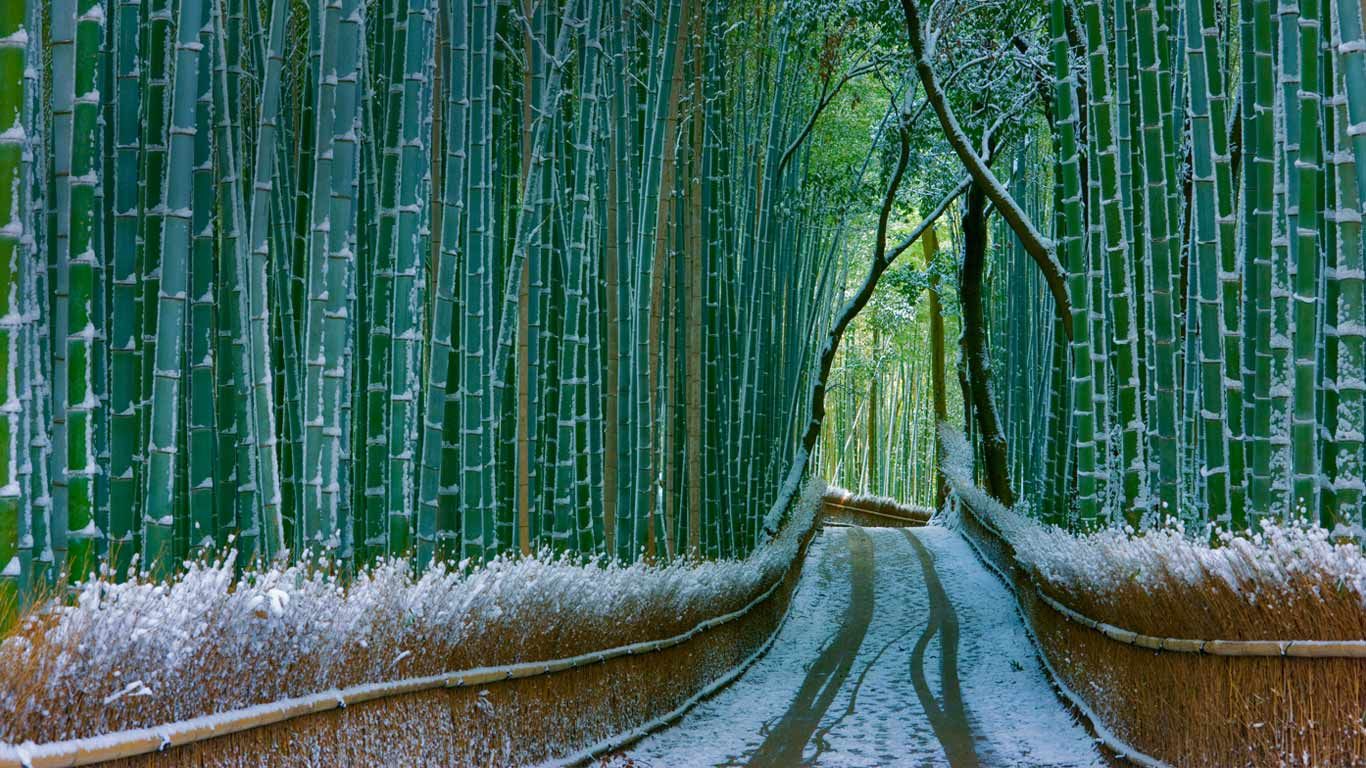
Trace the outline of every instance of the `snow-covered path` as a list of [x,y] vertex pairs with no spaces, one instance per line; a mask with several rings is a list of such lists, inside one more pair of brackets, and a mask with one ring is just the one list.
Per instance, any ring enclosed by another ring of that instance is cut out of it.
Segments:
[[1088,735],[1055,697],[1036,659],[1008,592],[976,559],[960,535],[941,527],[914,529],[829,528],[814,541],[787,621],[771,651],[730,687],[694,708],[680,723],[637,744],[612,764],[654,768],[697,766],[761,766],[769,768],[804,766],[911,766],[1071,768],[1105,765]]

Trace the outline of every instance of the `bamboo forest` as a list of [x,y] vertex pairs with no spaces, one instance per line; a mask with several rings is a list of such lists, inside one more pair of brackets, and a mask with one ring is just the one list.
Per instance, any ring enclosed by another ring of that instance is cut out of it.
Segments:
[[399,766],[1193,768],[1366,767],[1366,3],[1361,0],[0,0],[0,766]]

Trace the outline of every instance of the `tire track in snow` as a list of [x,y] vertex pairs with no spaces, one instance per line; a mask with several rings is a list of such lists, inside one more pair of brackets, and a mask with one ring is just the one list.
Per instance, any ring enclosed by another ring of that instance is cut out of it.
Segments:
[[[927,626],[911,652],[910,667],[914,688],[934,732],[943,747],[952,768],[976,768],[980,765],[969,720],[963,702],[957,662],[959,631],[957,614],[941,583],[934,565],[934,557],[910,529],[901,529],[920,560],[929,597],[930,614]],[[940,636],[940,676],[943,703],[941,708],[930,689],[925,672],[925,651],[936,634]]]
[[[908,657],[933,614],[957,624],[958,637],[953,649],[961,706],[969,723],[976,763],[984,768],[1112,768],[1097,752],[1092,739],[1057,698],[1035,657],[1036,651],[1018,615],[1013,595],[981,565],[958,532],[934,526],[916,529],[911,539],[894,529],[829,528],[812,542],[802,580],[793,598],[792,614],[771,651],[729,688],[703,703],[676,726],[655,734],[605,766],[618,768],[737,768],[748,764],[791,708],[810,673],[844,627],[854,595],[854,538],[864,532],[876,554],[872,580],[876,609],[840,690],[833,694],[809,739],[789,746],[791,760],[781,768],[947,768],[954,765],[917,694]],[[941,689],[941,667],[945,645],[937,632],[922,651],[921,673],[936,697]],[[924,566],[914,544],[922,544],[931,557],[933,583],[946,599],[940,607],[931,610],[931,588],[922,585]],[[808,693],[809,709],[820,709],[821,686]]]
[[862,528],[850,528],[847,536],[851,557],[851,595],[838,632],[810,668],[796,697],[780,720],[769,732],[763,742],[746,764],[751,768],[790,768],[801,763],[804,749],[847,678],[870,625],[874,611],[874,549],[871,537]]

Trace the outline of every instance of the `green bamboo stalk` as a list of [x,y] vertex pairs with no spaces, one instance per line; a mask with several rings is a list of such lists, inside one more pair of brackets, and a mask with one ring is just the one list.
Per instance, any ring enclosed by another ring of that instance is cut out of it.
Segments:
[[[545,545],[548,512],[541,491],[545,478],[546,452],[555,439],[554,434],[541,438],[544,427],[559,413],[548,413],[541,397],[542,390],[555,391],[553,380],[542,385],[545,347],[542,336],[548,301],[546,270],[542,260],[542,245],[552,243],[552,222],[547,222],[528,243],[518,307],[518,435],[516,499],[520,533],[526,550]],[[527,19],[523,42],[525,61],[523,79],[520,180],[524,184],[531,167],[530,148],[534,137],[532,109],[543,101],[547,67],[546,48],[554,10],[543,3],[525,3],[522,16]],[[549,174],[543,174],[539,192],[543,201],[548,198]]]
[[335,458],[334,442],[341,435],[328,432],[329,421],[337,422],[340,403],[325,398],[325,388],[335,396],[335,388],[325,385],[324,379],[329,376],[335,382],[339,374],[336,358],[330,370],[327,364],[327,314],[329,303],[327,272],[330,232],[328,191],[332,185],[333,148],[336,128],[334,106],[337,87],[335,59],[338,47],[335,42],[340,22],[340,6],[336,3],[325,6],[315,0],[311,4],[318,29],[315,107],[315,141],[308,218],[310,228],[307,250],[307,310],[304,323],[305,384],[304,465],[306,469],[303,517],[299,526],[299,547],[315,555],[333,552],[341,545],[337,530],[336,489],[330,487],[328,474],[335,471],[335,464],[328,466],[329,457]]
[[[18,612],[20,593],[31,566],[21,561],[21,549],[32,550],[32,542],[24,546],[23,536],[31,535],[23,518],[20,467],[24,462],[22,438],[24,416],[15,379],[22,380],[23,315],[21,306],[22,268],[29,255],[25,246],[26,222],[21,218],[11,218],[0,225],[0,388],[6,398],[0,405],[0,628],[7,628]],[[27,4],[11,3],[0,9],[0,126],[6,126],[0,134],[0,209],[8,217],[17,217],[27,208],[24,154],[30,150],[25,100],[27,96],[25,71],[28,55]]]
[[156,351],[149,416],[151,423],[148,446],[147,496],[143,527],[145,566],[155,575],[162,578],[171,571],[171,540],[176,494],[174,485],[180,408],[180,381],[185,362],[184,338],[191,220],[192,186],[172,181],[191,177],[194,163],[195,109],[200,29],[204,10],[203,3],[186,0],[176,15],[177,38],[170,128],[167,153],[164,209],[158,212],[162,222],[162,269],[158,295]]
[[156,358],[158,299],[162,263],[164,213],[166,206],[167,155],[169,140],[170,100],[168,96],[174,39],[172,35],[172,9],[168,0],[150,0],[145,17],[145,27],[148,32],[139,69],[143,79],[141,89],[145,96],[140,209],[142,216],[140,247],[135,253],[135,274],[140,281],[136,320],[137,332],[142,336],[138,396],[139,442],[141,450],[136,458],[135,479],[139,490],[137,512],[142,567],[146,568],[152,556],[145,548],[146,535],[148,472],[151,460],[149,447],[151,438],[150,411],[154,384],[153,373]]
[[417,500],[417,454],[423,357],[422,348],[426,269],[423,262],[430,250],[429,235],[420,225],[424,218],[426,202],[430,197],[423,176],[431,164],[431,145],[422,139],[421,128],[429,118],[422,101],[431,7],[428,0],[410,0],[406,3],[405,40],[402,75],[396,240],[393,283],[392,355],[389,406],[389,482],[387,490],[387,510],[391,534],[397,527],[411,532]]
[[189,381],[187,398],[189,542],[191,550],[208,550],[223,542],[217,540],[215,481],[217,451],[214,355],[216,336],[214,281],[215,229],[212,219],[216,193],[214,182],[213,132],[207,129],[213,124],[213,96],[215,27],[212,21],[201,30],[195,122],[194,167],[192,183],[192,252],[189,277],[189,323],[188,346]]
[[133,472],[140,439],[136,405],[140,397],[141,363],[138,350],[141,341],[137,310],[139,285],[136,263],[140,225],[138,173],[141,147],[141,109],[143,97],[139,67],[142,0],[120,0],[118,7],[116,57],[117,66],[116,95],[118,107],[114,124],[115,162],[113,209],[112,294],[109,343],[111,372],[110,407],[110,479],[111,513],[108,535],[115,556],[112,564],[116,575],[125,573],[138,549],[136,507],[140,492]]
[[[21,588],[31,588],[47,583],[56,576],[54,566],[51,483],[49,473],[52,435],[48,391],[50,372],[47,353],[50,333],[46,314],[40,310],[47,300],[46,252],[49,244],[48,213],[50,206],[45,182],[49,168],[47,161],[49,141],[44,130],[45,79],[43,67],[26,67],[25,72],[25,122],[30,151],[21,157],[24,167],[23,182],[28,204],[23,210],[26,236],[23,241],[26,257],[19,269],[21,298],[25,306],[26,332],[22,338],[24,362],[20,369],[25,375],[30,407],[26,409],[25,442],[21,447],[27,459],[27,494],[21,494],[28,507],[27,530],[20,529]],[[41,61],[45,27],[42,3],[28,1],[26,7],[25,31],[28,38],[27,60]]]
[[253,449],[257,442],[253,418],[253,394],[250,388],[250,365],[246,326],[249,311],[246,286],[248,270],[243,218],[244,204],[240,176],[239,134],[228,91],[228,66],[226,27],[217,5],[211,9],[214,75],[211,87],[216,110],[223,118],[214,122],[217,175],[218,230],[220,259],[218,297],[221,318],[217,356],[220,360],[218,384],[221,423],[230,426],[220,430],[220,455],[233,457],[230,471],[215,478],[219,501],[219,535],[225,542],[235,534],[239,565],[257,564],[261,558],[262,506]]
[[53,80],[51,126],[53,151],[51,171],[54,182],[54,247],[48,257],[50,305],[52,309],[50,336],[59,342],[51,346],[52,372],[52,448],[49,458],[52,487],[52,542],[55,555],[63,570],[70,566],[67,553],[69,528],[67,463],[68,451],[67,389],[69,384],[67,354],[69,286],[69,262],[71,255],[72,162],[74,141],[76,12],[75,0],[59,0],[50,7],[50,40]]
[[1185,3],[1188,67],[1190,82],[1190,101],[1188,113],[1192,124],[1193,185],[1195,202],[1193,234],[1192,262],[1199,273],[1199,300],[1200,404],[1199,421],[1204,426],[1200,443],[1204,458],[1199,474],[1205,479],[1204,503],[1206,519],[1224,525],[1229,523],[1229,441],[1224,430],[1230,414],[1225,405],[1222,297],[1219,282],[1219,220],[1223,213],[1216,199],[1215,146],[1211,91],[1218,87],[1208,82],[1205,58],[1218,52],[1206,50],[1201,4],[1194,0]]
[[[280,113],[285,35],[288,18],[288,5],[272,2],[264,81],[261,86],[261,107],[256,135],[254,168],[250,212],[250,269],[246,281],[249,312],[248,327],[253,397],[257,475],[262,504],[262,556],[274,559],[286,545],[281,495],[275,389],[272,365],[268,307],[275,306],[281,311],[286,328],[284,334],[286,350],[293,350],[292,307],[289,301],[270,301],[273,295],[268,277],[270,266],[270,216],[277,172],[277,138]],[[287,353],[286,376],[291,380],[295,366]]]
[[1272,509],[1272,283],[1271,250],[1265,246],[1273,241],[1274,182],[1276,177],[1274,104],[1275,100],[1274,65],[1271,52],[1272,28],[1270,17],[1270,0],[1258,0],[1251,4],[1251,39],[1244,39],[1241,44],[1252,50],[1253,67],[1243,72],[1243,79],[1253,81],[1253,107],[1244,128],[1245,148],[1250,163],[1243,174],[1245,205],[1250,221],[1243,239],[1249,301],[1252,311],[1244,316],[1245,331],[1251,338],[1251,384],[1252,420],[1246,432],[1250,441],[1248,487],[1249,525],[1253,525]]
[[311,205],[312,231],[308,261],[308,311],[305,328],[308,370],[306,378],[305,465],[312,474],[306,481],[302,544],[315,554],[345,558],[352,525],[345,518],[340,482],[343,447],[342,404],[347,396],[348,297],[355,256],[353,237],[355,232],[354,185],[359,159],[357,147],[359,18],[354,0],[327,5],[321,39],[320,84],[317,107],[317,144]]
[[419,483],[418,534],[418,568],[425,567],[437,554],[438,544],[459,533],[440,513],[440,500],[445,462],[449,457],[447,445],[452,443],[446,432],[454,433],[459,424],[448,420],[452,403],[459,403],[459,392],[451,378],[452,369],[459,356],[454,347],[456,312],[456,276],[462,256],[462,240],[466,157],[463,152],[468,128],[466,111],[468,82],[463,76],[469,57],[469,23],[466,8],[458,4],[449,15],[448,56],[452,57],[452,72],[458,72],[447,92],[447,163],[445,169],[440,241],[432,325],[432,347],[426,389],[423,426],[421,479]]
[[97,291],[96,271],[102,259],[103,235],[98,229],[99,145],[99,88],[98,55],[105,33],[105,14],[102,0],[80,0],[75,7],[75,67],[68,210],[69,255],[67,261],[68,292],[65,349],[67,381],[66,391],[67,569],[73,579],[83,578],[96,568],[104,534],[95,521],[98,462],[95,434],[101,411],[95,382],[101,319],[96,311]]
[[[385,551],[390,556],[401,555],[409,549],[411,538],[406,518],[391,519],[388,514],[390,408],[388,378],[391,374],[393,295],[395,236],[398,218],[399,121],[390,117],[382,121],[382,152],[378,206],[377,242],[369,296],[370,315],[383,321],[371,323],[368,341],[367,388],[363,409],[366,431],[363,469],[367,547]],[[389,82],[381,115],[398,116],[402,105],[402,73],[405,59],[407,20],[393,17],[398,4],[394,1],[386,10],[386,57],[378,60],[386,69]]]
[[1349,525],[1366,523],[1363,507],[1363,431],[1363,394],[1366,389],[1366,311],[1363,307],[1364,279],[1362,255],[1360,250],[1361,204],[1366,198],[1366,133],[1358,129],[1366,120],[1366,41],[1359,4],[1337,2],[1335,31],[1338,37],[1336,49],[1339,55],[1338,84],[1337,135],[1350,145],[1350,155],[1339,145],[1337,181],[1339,222],[1342,232],[1336,275],[1341,310],[1336,324],[1340,352],[1336,383],[1339,396],[1337,432],[1334,436],[1337,472],[1334,482],[1341,522]]
[[458,4],[450,12],[449,36],[454,76],[448,91],[447,112],[447,156],[442,200],[443,210],[432,325],[431,353],[426,386],[417,526],[417,559],[419,570],[424,568],[436,557],[439,541],[455,534],[455,530],[442,524],[439,506],[448,430],[455,430],[457,423],[447,421],[448,403],[457,399],[458,393],[450,379],[453,358],[458,358],[454,346],[453,328],[455,323],[457,270],[461,257],[462,217],[466,184],[464,148],[467,128],[466,103],[467,82],[464,76],[469,48],[467,9]]
[[491,193],[484,181],[492,164],[492,67],[490,62],[494,22],[489,0],[470,5],[469,134],[466,234],[467,248],[462,278],[463,318],[461,322],[463,357],[461,379],[461,514],[463,557],[481,559],[492,544],[492,486],[493,448],[491,395],[487,390],[487,378],[494,368],[485,364],[493,312],[491,290],[494,259],[491,225]]
[[1293,286],[1293,407],[1291,427],[1293,470],[1293,497],[1298,514],[1317,520],[1319,503],[1318,481],[1317,360],[1320,332],[1317,310],[1321,255],[1317,227],[1321,207],[1319,189],[1322,164],[1320,125],[1320,7],[1317,0],[1300,2],[1299,31],[1300,75],[1297,104],[1287,103],[1286,110],[1298,110],[1300,119],[1298,153],[1293,169],[1299,185],[1296,201],[1296,225],[1292,234],[1299,247],[1292,255],[1295,271]]
[[[574,144],[572,205],[570,215],[570,234],[565,285],[565,323],[560,360],[561,388],[557,443],[559,459],[555,468],[553,509],[557,515],[553,540],[557,547],[568,547],[581,552],[593,551],[589,501],[588,452],[587,444],[589,385],[588,377],[589,301],[588,267],[589,263],[590,193],[594,123],[597,113],[601,16],[600,3],[589,3],[580,48],[578,97],[579,103],[573,128]],[[571,521],[561,519],[567,516],[579,517]]]
[[1236,194],[1229,138],[1229,96],[1232,67],[1226,46],[1215,21],[1218,12],[1214,0],[1201,0],[1200,7],[1209,109],[1217,209],[1220,297],[1222,313],[1222,334],[1228,441],[1228,484],[1231,525],[1241,529],[1246,526],[1246,509],[1247,463],[1245,441],[1245,397],[1243,386],[1242,316],[1240,298],[1242,280],[1238,260],[1236,226]]
[[1169,76],[1169,70],[1159,59],[1158,11],[1151,0],[1136,4],[1140,98],[1139,112],[1147,197],[1144,202],[1152,269],[1152,283],[1150,287],[1155,344],[1153,352],[1155,380],[1154,413],[1149,416],[1156,421],[1150,452],[1155,500],[1158,512],[1165,515],[1176,513],[1178,472],[1176,427],[1177,417],[1175,307],[1171,290],[1175,282],[1172,270],[1179,247],[1178,238],[1173,235],[1171,207],[1167,192],[1172,175],[1168,166],[1168,125],[1164,123],[1171,113],[1163,107],[1163,83]]
[[1071,71],[1070,52],[1065,30],[1065,10],[1063,0],[1053,0],[1050,4],[1050,26],[1055,88],[1055,110],[1059,135],[1058,154],[1063,196],[1057,203],[1063,208],[1063,235],[1058,246],[1068,270],[1068,286],[1073,320],[1071,393],[1073,429],[1076,437],[1078,506],[1076,519],[1068,521],[1086,527],[1094,525],[1100,514],[1097,482],[1100,460],[1096,453],[1094,392],[1089,313],[1088,267],[1082,234],[1085,229],[1082,205],[1082,184],[1079,165],[1080,157],[1076,133],[1078,107],[1075,78]]

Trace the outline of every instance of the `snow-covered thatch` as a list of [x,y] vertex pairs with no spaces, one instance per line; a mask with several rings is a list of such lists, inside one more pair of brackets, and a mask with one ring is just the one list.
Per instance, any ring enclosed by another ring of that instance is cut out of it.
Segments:
[[1366,637],[1366,559],[1356,541],[1339,541],[1322,527],[1297,523],[1264,523],[1259,530],[1241,533],[1187,532],[1173,523],[1151,529],[1109,528],[1078,534],[1005,508],[975,485],[972,475],[972,453],[961,433],[941,427],[945,475],[956,495],[1000,532],[1041,587],[1064,604],[1089,617],[1150,635],[1205,639],[1294,640],[1358,640]]
[[739,609],[780,578],[792,562],[818,510],[825,485],[809,481],[788,523],[777,537],[743,560],[624,565],[539,555],[525,558],[502,557],[475,569],[436,566],[417,577],[406,560],[388,560],[344,583],[324,569],[302,565],[253,571],[236,578],[231,559],[192,564],[171,583],[93,581],[79,586],[73,606],[53,606],[30,617],[0,648],[0,743],[46,742],[153,725],[364,683],[396,680],[478,667],[556,659],[684,633],[708,618]]

